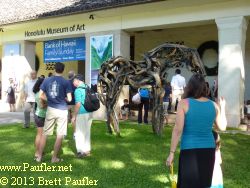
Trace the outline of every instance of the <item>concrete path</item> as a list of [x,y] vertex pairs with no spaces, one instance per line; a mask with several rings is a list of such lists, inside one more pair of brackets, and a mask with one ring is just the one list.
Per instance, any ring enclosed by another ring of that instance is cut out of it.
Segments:
[[[24,113],[22,112],[0,112],[0,126],[16,123],[23,123],[24,121]],[[241,134],[250,135],[250,131],[246,131],[246,125],[240,125],[238,130],[230,130],[230,129],[224,132],[220,132],[223,134],[236,134],[240,133]],[[172,113],[169,117],[169,123],[173,124],[175,120],[175,115],[173,114]],[[31,114],[31,122],[33,122],[34,121],[32,113]],[[136,123],[137,125],[137,122]]]
[[242,130],[226,130],[228,131],[220,132],[222,134],[239,134],[250,135],[250,131]]
[[[3,125],[17,123],[23,123],[24,119],[24,113],[22,112],[1,112],[0,115],[0,126]],[[31,112],[31,120],[33,123],[33,116]]]

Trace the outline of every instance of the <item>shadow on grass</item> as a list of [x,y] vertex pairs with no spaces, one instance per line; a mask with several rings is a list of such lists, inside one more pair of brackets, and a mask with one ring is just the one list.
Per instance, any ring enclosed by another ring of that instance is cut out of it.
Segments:
[[[73,179],[80,179],[84,177],[98,180],[99,187],[166,187],[170,186],[167,179],[168,171],[165,166],[164,161],[169,150],[170,138],[172,127],[166,127],[162,137],[153,135],[151,127],[146,125],[140,126],[132,124],[128,122],[121,123],[122,137],[120,138],[113,135],[106,134],[106,127],[104,122],[94,122],[92,129],[92,152],[91,156],[84,159],[79,159],[75,157],[75,145],[71,126],[69,126],[68,136],[65,138],[62,149],[62,155],[64,162],[55,165],[72,165],[74,171],[70,172],[23,172],[21,176],[28,177],[37,177],[41,176],[48,179],[70,177]],[[249,144],[249,136],[243,135],[238,135],[222,134],[222,150],[225,187],[248,187],[248,181],[245,177],[249,177],[249,172],[247,168],[250,164],[248,152]],[[20,165],[25,161],[31,165],[38,165],[33,160],[34,148],[33,144],[36,132],[36,128],[24,129],[17,125],[7,126],[0,128],[0,165]],[[55,139],[55,135],[49,138],[46,148],[44,161],[51,165],[49,162],[51,157],[51,153]],[[20,172],[1,172],[1,176],[20,176]],[[175,171],[177,171],[177,167],[178,153],[175,160]]]
[[[72,135],[72,131],[70,125],[69,128],[68,135],[64,141],[62,149],[62,157],[64,158],[64,162],[56,165],[67,165],[72,164],[73,168],[73,172],[70,173],[66,172],[59,173],[61,177],[69,176],[73,179],[78,179],[87,176],[90,178],[99,180],[99,187],[163,187],[167,185],[167,181],[166,176],[167,172],[164,163],[166,149],[162,143],[168,141],[164,138],[160,138],[152,135],[151,131],[151,127],[142,126],[142,127],[127,125],[121,125],[122,131],[122,139],[112,135],[105,134],[106,128],[103,122],[95,122],[92,128],[92,156],[84,159],[77,159],[75,156],[75,144]],[[1,139],[0,142],[0,147],[1,165],[21,165],[24,161],[32,165],[38,165],[33,160],[34,148],[34,144],[33,144],[36,132],[36,128],[22,129],[21,126],[13,125],[14,126],[1,127],[0,132]],[[59,175],[55,172],[28,172],[23,174],[28,177],[32,176],[35,177],[42,176],[49,179],[57,177]],[[52,136],[48,141],[46,147],[44,161],[51,165],[49,162],[51,157],[55,136]],[[4,175],[19,176],[21,172],[2,172]]]

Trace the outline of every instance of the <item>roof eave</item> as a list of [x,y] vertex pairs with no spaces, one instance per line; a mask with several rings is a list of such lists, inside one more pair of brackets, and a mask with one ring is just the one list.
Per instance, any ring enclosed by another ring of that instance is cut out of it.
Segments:
[[3,23],[0,23],[0,27],[4,27],[5,26],[24,23],[37,20],[41,20],[46,19],[60,17],[73,15],[85,13],[90,13],[103,10],[113,9],[118,8],[127,7],[135,5],[139,5],[153,3],[162,1],[166,1],[164,0],[156,0],[152,1],[140,2],[135,2],[128,4],[119,5],[104,7],[96,8],[89,10],[82,10],[71,12],[60,14],[55,15],[51,15],[39,17],[39,16],[32,18],[25,19],[20,21],[16,21]]

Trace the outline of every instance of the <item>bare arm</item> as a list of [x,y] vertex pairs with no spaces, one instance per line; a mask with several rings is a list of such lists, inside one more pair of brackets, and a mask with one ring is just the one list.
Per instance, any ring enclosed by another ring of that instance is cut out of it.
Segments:
[[177,110],[177,114],[176,119],[175,126],[172,132],[172,137],[171,142],[170,153],[166,162],[169,167],[173,162],[174,158],[174,154],[176,150],[178,144],[183,131],[184,126],[185,114],[186,110],[187,112],[187,105],[185,101],[186,100],[181,100],[178,106]]
[[39,103],[40,107],[44,109],[47,108],[47,101],[40,99],[39,98]]
[[218,104],[214,103],[216,109],[216,113],[215,126],[216,128],[222,131],[225,131],[227,126],[227,122],[225,110],[225,99],[222,97],[221,97],[218,102]]
[[23,94],[24,92],[24,100],[25,102],[28,96],[27,84],[25,84],[24,88],[23,92],[24,90]]
[[74,115],[72,116],[76,117],[80,109],[81,105],[81,103],[79,102],[75,104],[74,109]]
[[45,101],[47,101],[47,99],[46,95],[44,91],[40,89],[39,94],[39,99]]
[[43,108],[47,108],[47,101],[46,103],[47,99],[46,95],[43,90],[40,90],[39,93],[39,102],[41,107]]
[[80,109],[81,105],[81,103],[79,102],[77,102],[74,107],[74,113],[72,118],[71,121],[72,124],[75,124],[77,115]]
[[72,94],[71,93],[67,93],[67,99],[66,97],[67,102],[71,102],[72,100]]

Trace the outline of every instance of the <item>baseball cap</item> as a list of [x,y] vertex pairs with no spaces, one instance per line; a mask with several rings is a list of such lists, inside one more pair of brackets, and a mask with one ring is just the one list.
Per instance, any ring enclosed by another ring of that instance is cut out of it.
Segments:
[[83,75],[79,74],[78,74],[74,76],[74,79],[81,80],[79,81],[84,81],[84,79]]

